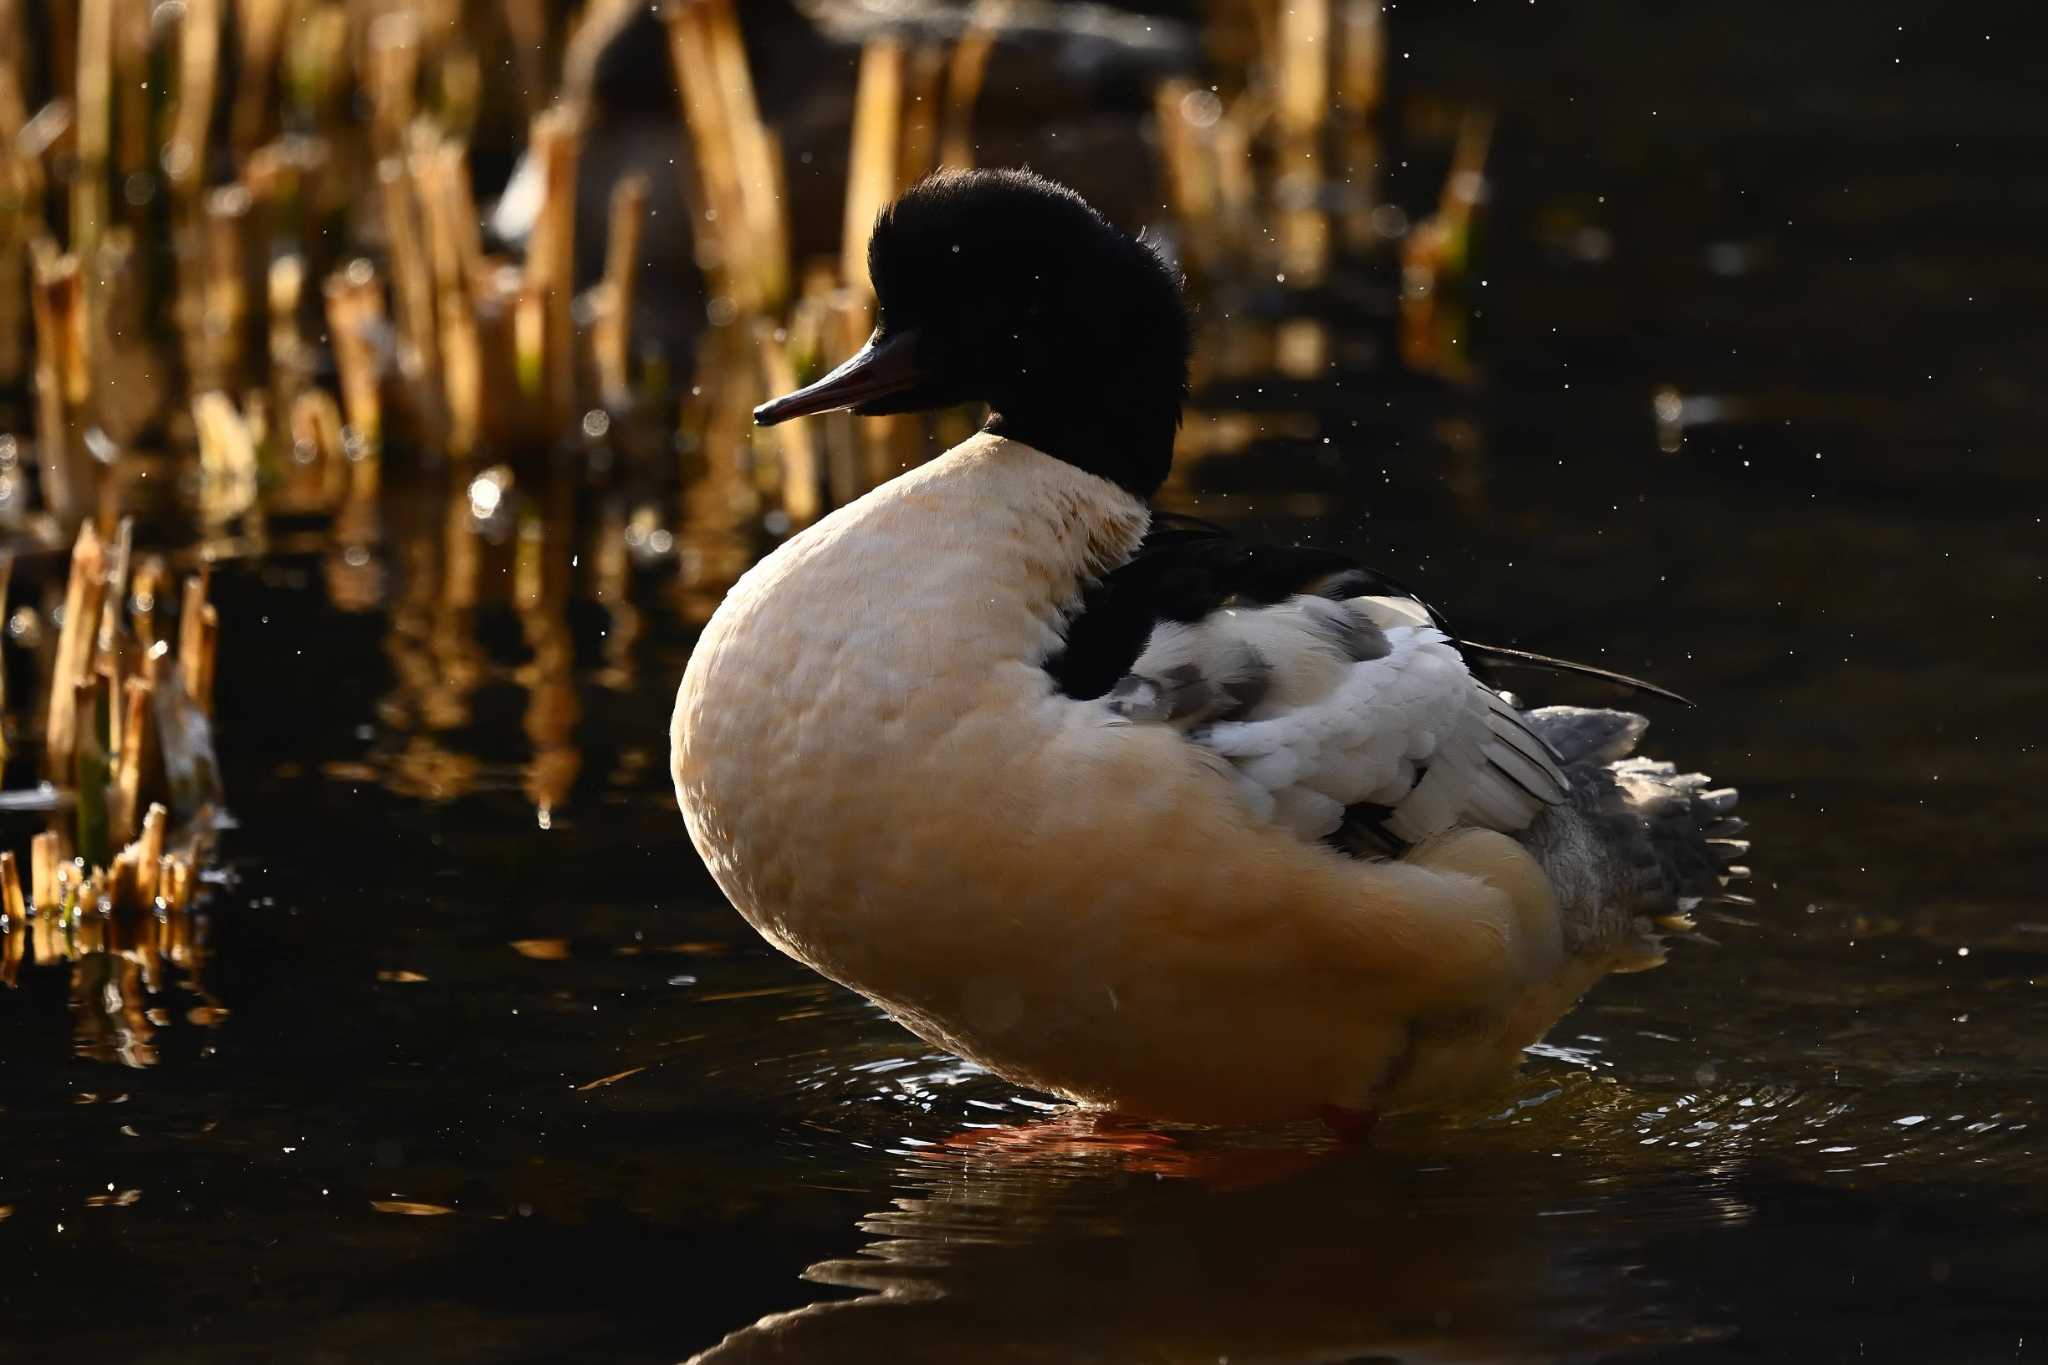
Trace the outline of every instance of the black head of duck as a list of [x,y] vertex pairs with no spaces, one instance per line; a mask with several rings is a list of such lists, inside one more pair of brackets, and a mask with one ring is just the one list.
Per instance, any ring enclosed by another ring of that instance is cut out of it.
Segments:
[[867,254],[878,305],[878,325],[862,350],[815,383],[755,410],[763,425],[843,407],[866,414],[908,413],[979,401],[990,408],[987,430],[1018,440],[1147,497],[1166,478],[1187,385],[1189,323],[1179,275],[1151,245],[1118,229],[1071,190],[1025,170],[942,172],[915,186],[878,217]]

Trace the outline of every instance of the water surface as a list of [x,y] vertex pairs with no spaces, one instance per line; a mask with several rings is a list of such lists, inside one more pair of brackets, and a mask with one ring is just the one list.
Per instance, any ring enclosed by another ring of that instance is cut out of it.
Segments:
[[[1422,588],[1470,633],[1649,673],[1705,703],[1656,713],[1651,747],[1743,787],[1759,905],[1712,919],[1666,970],[1607,981],[1558,1028],[1509,1102],[1447,1122],[1390,1124],[1370,1152],[1335,1151],[1320,1134],[1094,1133],[1036,1097],[931,1052],[859,1001],[767,951],[721,901],[687,846],[664,772],[666,713],[694,632],[659,569],[627,573],[549,623],[484,609],[451,655],[418,613],[444,488],[411,489],[425,531],[394,517],[361,586],[320,543],[222,574],[224,763],[235,812],[201,980],[162,997],[144,1069],[78,1059],[62,973],[35,971],[0,1001],[0,1295],[7,1359],[564,1359],[1169,1361],[2030,1359],[2048,1355],[2042,1099],[2048,1096],[2048,847],[2040,837],[2043,523],[2044,98],[2018,71],[2019,13],[1799,16],[1752,6],[1691,18],[1547,3],[1396,17],[1402,88],[1482,95],[1500,111],[1471,336],[1473,385],[1398,377],[1371,293],[1260,304],[1334,317],[1338,365],[1325,380],[1235,377],[1200,392],[1191,430],[1221,413],[1248,437],[1184,467],[1175,501],[1252,533],[1350,548]],[[1393,148],[1392,189],[1425,201],[1442,164]]]

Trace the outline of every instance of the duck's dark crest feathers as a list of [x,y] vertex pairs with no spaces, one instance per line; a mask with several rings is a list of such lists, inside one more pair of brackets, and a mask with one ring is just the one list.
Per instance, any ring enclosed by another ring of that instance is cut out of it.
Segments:
[[932,377],[919,390],[871,411],[909,411],[978,399],[990,406],[989,428],[1149,497],[1167,475],[1187,385],[1190,333],[1180,274],[1148,244],[1116,227],[1072,191],[1025,169],[942,171],[913,187],[879,215],[869,245],[869,267],[880,307],[879,334],[914,328],[921,334],[920,361]]

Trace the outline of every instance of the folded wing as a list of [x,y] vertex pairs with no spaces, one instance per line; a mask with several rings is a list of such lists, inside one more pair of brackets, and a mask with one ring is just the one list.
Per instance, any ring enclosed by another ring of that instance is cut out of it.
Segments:
[[1254,807],[1306,839],[1329,840],[1362,854],[1389,854],[1458,825],[1516,832],[1566,797],[1567,787],[1555,755],[1505,700],[1474,678],[1452,642],[1414,599],[1366,595],[1339,600],[1303,593],[1275,604],[1226,607],[1192,622],[1159,622],[1129,671],[1109,690],[1108,705],[1124,721],[1174,724],[1194,742],[1227,759]]

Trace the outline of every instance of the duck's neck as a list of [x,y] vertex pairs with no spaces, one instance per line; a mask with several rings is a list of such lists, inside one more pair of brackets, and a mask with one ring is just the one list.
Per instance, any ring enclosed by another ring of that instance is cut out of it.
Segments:
[[873,670],[873,695],[898,705],[905,679],[917,679],[920,710],[934,715],[951,703],[949,689],[957,682],[964,697],[980,691],[991,667],[1006,662],[1041,662],[1060,646],[1064,621],[1087,583],[1130,557],[1145,533],[1150,518],[1144,503],[1129,492],[1018,440],[985,432],[840,509],[784,546],[741,580],[720,614],[758,640],[778,639],[756,657],[844,678],[852,671]]
[[931,619],[937,614],[977,637],[976,643],[954,642],[961,661],[984,651],[999,655],[1048,653],[1057,647],[1062,623],[1086,584],[1128,558],[1143,537],[1150,516],[1142,498],[1074,460],[1010,433],[990,430],[968,440],[945,457],[886,486],[868,527],[908,539],[913,523],[918,550],[906,571],[917,579],[919,604],[910,610],[921,638],[950,630]]
[[1146,397],[1141,387],[1118,385],[1092,392],[1087,387],[1061,388],[1047,398],[1022,397],[993,402],[985,430],[1040,451],[1086,472],[1111,481],[1140,500],[1148,502],[1169,474],[1180,415],[1180,393]]

